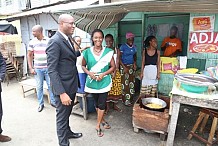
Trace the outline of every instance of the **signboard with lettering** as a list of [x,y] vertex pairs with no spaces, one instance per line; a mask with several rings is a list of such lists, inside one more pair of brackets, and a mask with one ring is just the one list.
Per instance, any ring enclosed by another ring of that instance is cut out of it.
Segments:
[[190,20],[190,31],[203,32],[210,32],[214,31],[214,25],[215,19],[215,15],[211,15],[213,16],[203,16],[191,17]]
[[190,39],[191,37],[189,44],[189,52],[194,53],[218,53],[218,32],[191,32],[190,35]]

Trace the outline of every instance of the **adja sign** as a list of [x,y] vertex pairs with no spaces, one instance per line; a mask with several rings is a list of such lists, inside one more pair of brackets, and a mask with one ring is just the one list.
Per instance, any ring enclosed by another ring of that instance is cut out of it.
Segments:
[[190,39],[189,47],[189,51],[192,53],[218,53],[218,32],[191,32],[190,35],[191,41]]

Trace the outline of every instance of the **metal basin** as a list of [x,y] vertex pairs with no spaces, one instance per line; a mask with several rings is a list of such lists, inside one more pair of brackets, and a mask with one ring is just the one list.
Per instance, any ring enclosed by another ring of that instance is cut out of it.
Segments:
[[[166,108],[167,105],[166,102],[161,99],[157,98],[150,97],[152,98],[142,98],[142,104],[146,107],[150,109],[157,110],[158,110]],[[161,106],[161,108],[153,108],[146,106],[149,104],[157,104]]]
[[212,93],[216,91],[218,80],[217,80],[214,78],[207,76],[199,74],[183,74],[177,73],[175,76],[176,80],[181,83],[181,87],[185,90],[189,92],[196,93],[201,93],[211,91],[210,93]]

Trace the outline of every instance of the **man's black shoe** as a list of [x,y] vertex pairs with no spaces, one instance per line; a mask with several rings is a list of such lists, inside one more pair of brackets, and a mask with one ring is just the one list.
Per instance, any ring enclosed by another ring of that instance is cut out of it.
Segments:
[[38,108],[38,112],[41,112],[43,110],[44,106],[45,105],[40,105]]
[[51,103],[51,106],[55,108],[57,108],[56,104]]
[[78,138],[82,137],[82,133],[76,133],[70,132],[72,133],[68,134],[68,139],[74,138]]

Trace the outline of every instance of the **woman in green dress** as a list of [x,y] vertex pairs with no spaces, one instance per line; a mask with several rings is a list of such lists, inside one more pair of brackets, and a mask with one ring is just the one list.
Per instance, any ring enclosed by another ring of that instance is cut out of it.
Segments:
[[82,53],[83,57],[82,63],[82,67],[84,71],[87,75],[85,87],[85,92],[90,93],[92,94],[95,101],[95,103],[97,114],[97,123],[96,127],[97,135],[100,137],[104,136],[100,126],[102,125],[105,129],[110,129],[110,125],[103,119],[106,106],[106,103],[107,97],[112,85],[111,73],[115,70],[115,63],[113,57],[114,52],[112,49],[108,48],[102,47],[102,43],[104,38],[104,36],[103,32],[99,29],[95,29],[92,33],[91,37],[94,46],[87,49]]

